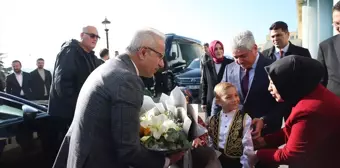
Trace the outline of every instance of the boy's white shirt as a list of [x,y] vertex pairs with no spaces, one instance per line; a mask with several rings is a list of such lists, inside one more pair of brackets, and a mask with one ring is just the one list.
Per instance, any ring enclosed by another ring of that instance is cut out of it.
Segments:
[[[256,157],[254,149],[254,147],[251,134],[252,130],[251,126],[252,122],[252,120],[250,116],[246,114],[245,117],[244,121],[243,136],[242,140],[243,150],[243,154],[240,159],[240,161],[243,166],[243,168],[253,168],[255,164]],[[221,112],[220,115],[221,119],[220,123],[219,142],[218,147],[224,149],[225,144],[227,135],[229,134],[229,128],[234,116],[236,112],[237,111],[231,111],[233,112],[225,113]],[[209,139],[209,145],[212,145],[212,142],[210,136]]]

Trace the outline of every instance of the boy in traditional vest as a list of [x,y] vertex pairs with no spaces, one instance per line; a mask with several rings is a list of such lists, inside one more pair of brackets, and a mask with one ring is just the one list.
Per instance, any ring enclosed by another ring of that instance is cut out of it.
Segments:
[[254,149],[251,134],[251,123],[252,121],[250,117],[239,109],[240,100],[235,86],[230,83],[226,82],[221,82],[215,86],[214,90],[216,99],[216,103],[222,107],[222,111],[219,112],[215,115],[210,117],[208,121],[208,131],[210,138],[210,144],[218,151],[222,153],[219,157],[219,159],[223,168],[227,167],[230,168],[250,168],[254,167],[252,158],[254,153]]

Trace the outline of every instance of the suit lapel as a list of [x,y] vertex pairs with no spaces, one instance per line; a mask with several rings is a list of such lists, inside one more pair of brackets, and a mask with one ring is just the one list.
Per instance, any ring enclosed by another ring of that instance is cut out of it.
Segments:
[[211,60],[209,60],[209,64],[208,62],[210,74],[212,74],[212,77],[215,82],[216,80],[216,83],[220,82],[217,80],[217,74],[215,66],[215,63]]
[[222,80],[224,72],[225,72],[225,67],[227,63],[226,57],[223,62],[222,61],[221,66],[218,73],[217,74],[217,81],[220,82]]
[[337,57],[339,62],[340,62],[340,35],[337,35],[337,37],[333,39],[333,43],[336,54]]
[[230,71],[230,75],[227,76],[228,78],[227,82],[228,81],[229,81],[235,85],[237,89],[238,93],[240,96],[241,102],[243,102],[244,98],[244,96],[242,92],[241,84],[241,80],[240,67],[238,64],[234,63],[233,64],[233,65]]
[[[34,72],[34,75],[37,75],[42,82],[44,82],[44,81],[41,76],[39,72],[38,73],[38,69],[37,68]],[[45,74],[45,80],[46,78],[46,72]]]
[[263,71],[264,67],[263,62],[263,57],[260,53],[258,61],[256,65],[254,76],[249,90],[246,98],[244,102],[246,102],[247,98],[251,96],[253,91],[257,89],[258,87],[258,82],[259,84],[258,80],[262,80],[258,78],[261,76],[262,76]]
[[274,45],[271,49],[270,51],[269,49],[268,57],[273,60],[276,60],[275,52],[275,48]]
[[296,53],[293,51],[295,50],[295,46],[289,41],[289,48],[288,46],[287,52],[284,53],[284,56],[292,55],[292,53]]
[[48,79],[47,70],[44,69],[44,72],[45,80],[43,80],[44,84]]
[[15,73],[12,74],[12,80],[14,81],[14,85],[15,84],[20,87],[21,87],[18,80],[17,79]]

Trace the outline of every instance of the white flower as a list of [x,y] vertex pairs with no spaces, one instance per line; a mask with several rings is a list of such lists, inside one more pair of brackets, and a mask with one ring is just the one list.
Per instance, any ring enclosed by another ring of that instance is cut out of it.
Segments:
[[140,117],[141,122],[140,123],[142,127],[146,128],[150,128],[151,133],[152,135],[155,139],[159,139],[162,135],[165,136],[166,136],[167,131],[171,128],[178,130],[179,128],[173,120],[169,119],[169,118],[165,112],[161,112],[160,113],[159,108],[153,108]]

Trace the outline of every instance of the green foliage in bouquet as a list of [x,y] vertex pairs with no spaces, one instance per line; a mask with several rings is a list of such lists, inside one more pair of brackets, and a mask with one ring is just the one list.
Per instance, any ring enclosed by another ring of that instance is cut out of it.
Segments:
[[166,133],[163,137],[162,135],[159,139],[157,139],[151,135],[147,136],[143,136],[141,139],[142,144],[146,147],[150,149],[159,150],[170,150],[187,149],[191,147],[191,143],[188,141],[186,136],[184,132],[182,131],[178,131],[173,128],[170,128]]

